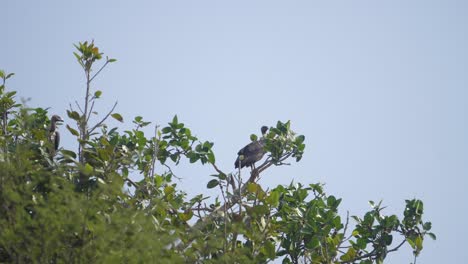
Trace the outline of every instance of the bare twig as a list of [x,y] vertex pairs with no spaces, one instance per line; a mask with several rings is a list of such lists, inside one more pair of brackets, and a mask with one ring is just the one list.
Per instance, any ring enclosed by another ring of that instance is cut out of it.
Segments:
[[89,82],[92,82],[95,77],[106,67],[109,62],[108,59],[103,66],[96,72],[97,73],[93,75],[89,80]]
[[[80,110],[81,114],[85,114],[84,113],[77,101],[75,99],[75,103],[79,110]],[[70,108],[72,108],[71,105],[70,103]]]
[[168,169],[172,176],[178,180],[181,180],[182,178],[177,176],[172,170],[171,167],[166,164],[161,164],[164,166]]
[[150,193],[147,188],[143,188],[146,186],[139,187],[141,186],[139,186],[133,181],[128,177],[124,179],[126,180],[124,181],[126,181],[132,185],[132,186],[136,188],[135,189],[136,191],[140,191],[144,192],[147,196],[150,196]]
[[229,179],[227,178],[225,179],[227,180],[230,185],[231,183],[231,185],[234,191],[236,189],[236,185],[233,179],[231,178],[233,177],[230,177],[225,173],[219,169],[216,165],[217,164],[211,163],[210,163],[218,174],[219,174],[227,175],[225,176],[230,178]]
[[[201,207],[201,203],[199,203],[199,206],[191,208],[190,209],[190,210],[200,212],[198,211],[203,211],[212,212],[213,210],[212,208],[206,207]],[[201,214],[199,217],[201,218]]]
[[[258,172],[260,173],[267,169],[269,167],[275,164],[275,163],[272,162],[271,159],[267,159],[264,163],[257,168]],[[294,152],[288,152],[279,159],[278,163],[281,164],[281,162],[285,160],[290,157],[293,153]]]
[[215,163],[211,163],[213,167],[219,174],[222,174],[227,175],[219,169],[216,165]]
[[[344,227],[343,236],[344,237],[345,237],[347,230],[349,222],[349,211],[347,211],[346,218],[346,222]],[[337,249],[338,247],[339,249],[342,244],[342,243],[350,239],[351,237],[351,236],[346,239],[341,240],[338,244],[337,247]]]
[[153,178],[154,176],[157,157],[159,150],[159,140],[157,137],[158,125],[155,125],[155,135],[153,140],[153,144],[154,144],[152,160],[151,165],[151,173],[150,177]]
[[[341,263],[354,263],[355,261],[367,258],[374,257],[376,256],[376,252],[375,249],[368,253],[355,258],[352,260],[340,262]],[[393,252],[398,250],[406,241],[407,240],[403,240],[399,245],[394,248],[387,251],[387,253]]]
[[397,251],[406,241],[407,240],[403,240],[398,246],[392,249],[387,251],[387,253]]
[[118,102],[116,101],[113,106],[111,110],[107,113],[105,117],[94,126],[87,132],[87,135],[91,134],[94,130],[102,124],[112,113],[117,105]]
[[91,98],[92,102],[88,115],[87,113],[86,122],[89,122],[89,120],[93,111],[95,103],[96,102],[92,99]]

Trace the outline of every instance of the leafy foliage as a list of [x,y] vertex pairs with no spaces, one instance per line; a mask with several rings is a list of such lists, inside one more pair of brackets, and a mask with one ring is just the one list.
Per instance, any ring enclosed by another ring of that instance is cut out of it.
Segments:
[[[306,138],[292,131],[290,122],[277,122],[265,136],[266,160],[250,172],[249,179],[243,179],[240,171],[226,173],[217,166],[212,142],[199,140],[176,116],[163,128],[156,126],[152,136],[145,135],[144,130],[152,124],[139,115],[133,119],[134,128],[123,132],[107,126],[107,119],[111,117],[120,122],[124,122],[123,115],[114,112],[116,104],[94,124],[90,122],[92,114],[98,116],[94,109],[95,103],[102,97],[102,91],[93,91],[92,82],[107,65],[116,60],[107,58],[95,74],[93,66],[104,57],[92,41],[75,45],[77,50],[74,54],[86,77],[86,92],[84,102],[67,111],[68,117],[75,123],[64,126],[79,144],[78,151],[61,148],[56,156],[47,151],[52,145],[48,142],[49,112],[41,108],[28,108],[15,101],[15,92],[6,92],[6,81],[14,75],[1,71],[0,102],[1,125],[0,138],[0,262],[81,263],[133,262],[146,263],[265,263],[279,258],[285,263],[382,263],[388,254],[397,250],[407,242],[417,256],[422,252],[424,237],[436,238],[431,232],[431,222],[423,222],[423,202],[417,199],[407,200],[401,221],[396,215],[384,215],[381,203],[370,202],[372,209],[361,217],[347,215],[343,220],[338,209],[342,199],[325,193],[321,184],[299,184],[281,185],[267,191],[257,182],[267,169],[284,165],[291,159],[299,162],[304,154]],[[213,200],[201,194],[190,199],[177,188],[172,170],[182,159],[211,166],[214,172],[206,187],[219,189],[219,196]],[[259,140],[257,135],[251,135],[251,141]],[[351,231],[350,219],[356,222]]]

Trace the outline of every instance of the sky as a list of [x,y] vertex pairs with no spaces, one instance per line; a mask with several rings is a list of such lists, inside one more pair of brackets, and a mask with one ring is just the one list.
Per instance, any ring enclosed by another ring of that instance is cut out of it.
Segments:
[[[383,201],[386,213],[402,216],[406,199],[421,198],[425,204],[425,219],[431,221],[438,240],[427,239],[418,263],[457,263],[468,258],[463,239],[467,238],[468,136],[468,2],[451,0],[335,1],[182,1],[21,1],[2,0],[2,31],[0,39],[0,69],[17,74],[7,82],[8,89],[18,91],[18,98],[30,98],[27,104],[34,107],[50,107],[49,112],[63,116],[66,124],[74,124],[65,116],[70,103],[83,100],[85,90],[84,75],[72,54],[74,43],[91,39],[107,55],[118,60],[103,71],[93,84],[104,93],[97,110],[103,115],[118,100],[116,111],[122,114],[127,123],[122,127],[130,130],[132,117],[139,116],[163,127],[176,114],[199,139],[213,141],[218,167],[231,173],[237,151],[249,141],[250,134],[257,133],[262,125],[274,126],[278,120],[291,120],[293,130],[306,136],[306,151],[301,162],[266,170],[260,182],[267,188],[296,181],[304,184],[324,182],[326,193],[343,198],[340,214],[361,215],[370,209],[368,200]],[[183,164],[174,171],[182,179],[176,182],[190,196],[207,192],[205,187],[214,172],[209,166]],[[408,245],[388,257],[386,263],[410,263],[413,259]],[[68,132],[62,127],[65,148],[76,149]]]

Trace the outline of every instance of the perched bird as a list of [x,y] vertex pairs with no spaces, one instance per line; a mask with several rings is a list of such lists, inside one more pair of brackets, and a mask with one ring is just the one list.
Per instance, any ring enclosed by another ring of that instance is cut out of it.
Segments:
[[235,168],[241,168],[249,166],[253,169],[255,168],[254,163],[261,160],[266,152],[264,149],[265,143],[264,135],[265,135],[269,127],[263,126],[261,127],[262,139],[254,141],[250,143],[243,148],[239,150],[237,158],[235,162]]
[[57,129],[57,122],[63,122],[62,118],[61,117],[57,115],[53,115],[51,118],[51,121],[49,131],[48,139],[52,146],[53,146],[53,150],[50,151],[51,155],[54,155],[56,150],[58,149],[60,141],[60,135]]

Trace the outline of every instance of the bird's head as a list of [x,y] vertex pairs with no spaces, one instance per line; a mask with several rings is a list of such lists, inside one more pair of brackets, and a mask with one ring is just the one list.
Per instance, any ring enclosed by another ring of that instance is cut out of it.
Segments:
[[63,120],[60,116],[56,115],[54,115],[51,117],[51,121],[52,123],[63,122]]
[[265,135],[268,130],[268,127],[267,126],[263,126],[262,125],[261,130],[262,135]]

